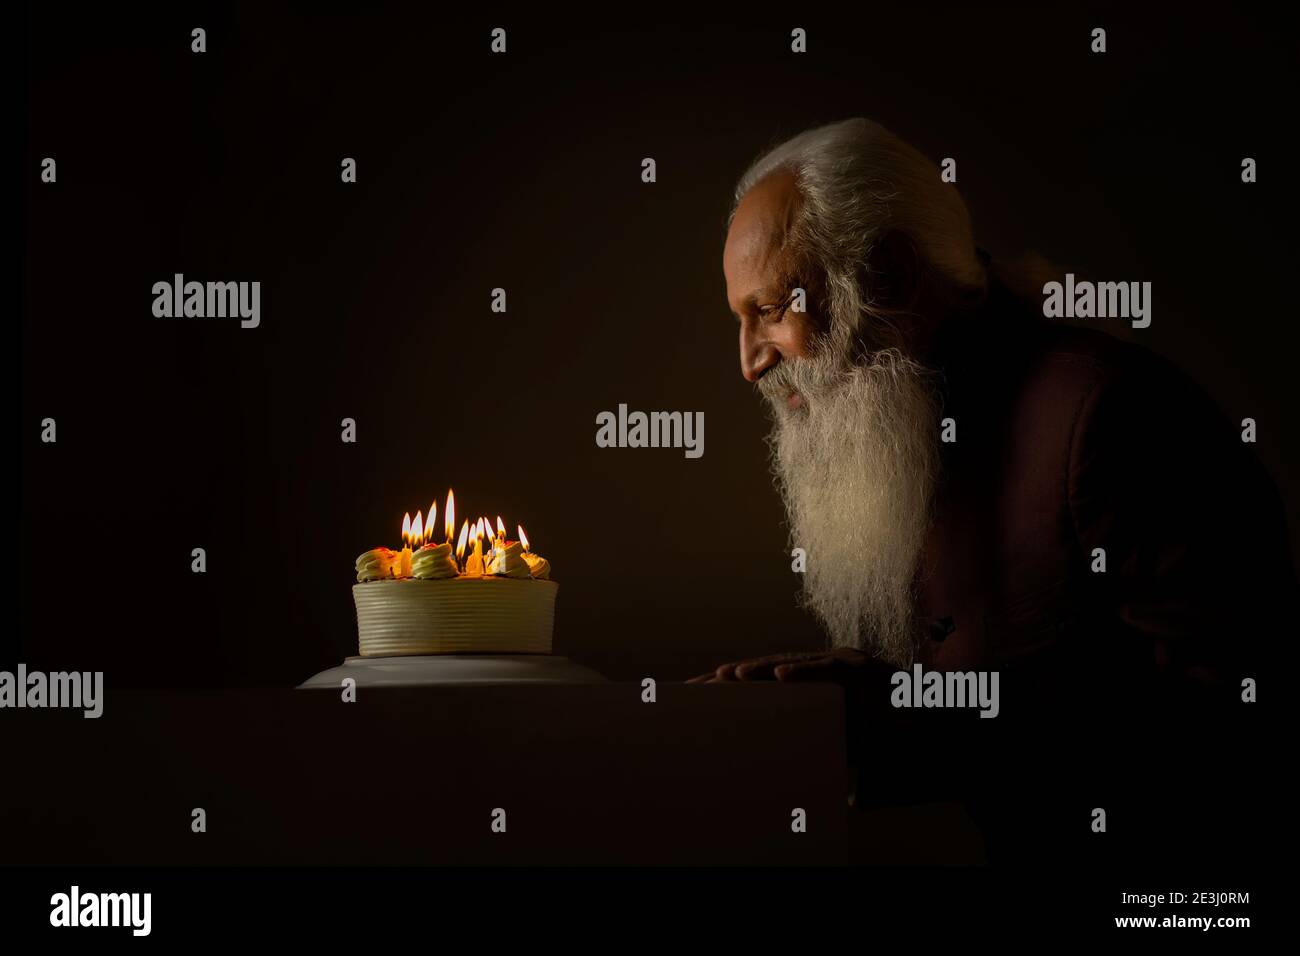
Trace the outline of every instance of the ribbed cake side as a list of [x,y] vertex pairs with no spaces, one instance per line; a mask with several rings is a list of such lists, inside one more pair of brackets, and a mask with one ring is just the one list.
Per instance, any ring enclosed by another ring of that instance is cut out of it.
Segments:
[[551,653],[557,582],[489,576],[440,580],[406,579],[360,583],[353,586],[358,624],[360,656],[367,657],[440,654]]

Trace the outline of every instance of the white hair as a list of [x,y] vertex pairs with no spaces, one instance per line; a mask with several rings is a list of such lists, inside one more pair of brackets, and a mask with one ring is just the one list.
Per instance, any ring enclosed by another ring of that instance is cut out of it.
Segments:
[[[784,360],[758,381],[759,392],[767,399],[774,419],[769,441],[773,474],[789,518],[791,546],[805,548],[804,603],[823,622],[834,645],[857,648],[902,668],[912,664],[924,633],[915,614],[914,578],[930,521],[930,503],[938,469],[937,408],[931,373],[896,349],[877,350],[865,364],[827,347],[813,357]],[[791,411],[784,402],[791,389],[799,392],[803,405]]]
[[[758,390],[768,401],[774,420],[769,439],[773,472],[789,518],[792,545],[806,549],[805,602],[826,626],[833,644],[859,648],[898,666],[907,666],[919,652],[924,632],[915,613],[914,579],[924,547],[939,464],[937,433],[939,403],[935,375],[888,334],[907,308],[880,295],[870,256],[876,244],[895,232],[909,240],[932,303],[954,305],[984,297],[990,279],[974,240],[968,210],[953,186],[942,182],[938,166],[875,122],[853,119],[807,131],[763,154],[738,181],[731,218],[744,195],[769,175],[787,169],[794,177],[798,201],[783,246],[787,268],[803,282],[816,284],[816,307],[828,319],[809,357],[786,356],[758,380]],[[802,400],[798,408],[787,408],[786,399],[794,391]]]
[[871,326],[891,327],[894,314],[872,296],[875,285],[869,255],[876,242],[895,231],[910,239],[932,288],[947,302],[981,297],[989,280],[977,250],[967,207],[952,184],[942,182],[938,165],[877,123],[861,117],[810,129],[767,151],[749,167],[736,186],[730,219],[744,196],[768,175],[785,169],[794,174],[799,204],[785,244],[798,269],[814,269],[825,286],[822,292],[830,324],[829,333],[841,349],[856,345]]

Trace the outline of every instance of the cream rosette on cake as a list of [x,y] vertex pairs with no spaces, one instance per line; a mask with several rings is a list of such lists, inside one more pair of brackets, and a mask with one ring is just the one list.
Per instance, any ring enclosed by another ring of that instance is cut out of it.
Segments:
[[539,580],[549,580],[550,570],[550,565],[547,560],[531,552],[528,538],[522,526],[518,526],[519,542],[522,547],[522,559],[526,564],[532,578]]
[[453,578],[459,575],[457,567],[451,555],[451,545],[445,542],[437,545],[431,544],[425,545],[414,553],[412,560],[412,574],[414,578],[427,580]]
[[531,569],[525,559],[522,549],[522,545],[518,542],[510,542],[502,546],[495,548],[492,553],[493,557],[487,571],[488,574],[504,577],[526,579],[532,577]]
[[389,579],[397,576],[396,569],[400,566],[401,554],[386,547],[380,547],[366,552],[357,558],[355,565],[358,582],[366,582]]
[[529,569],[530,574],[532,578],[542,580],[549,580],[550,574],[550,564],[548,560],[532,553],[524,553],[522,557]]

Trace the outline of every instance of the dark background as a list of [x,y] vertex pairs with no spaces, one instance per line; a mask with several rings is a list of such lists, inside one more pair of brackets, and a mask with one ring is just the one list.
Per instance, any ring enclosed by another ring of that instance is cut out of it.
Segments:
[[[733,182],[759,150],[807,127],[860,114],[878,120],[935,158],[953,155],[981,244],[999,257],[1036,249],[1082,277],[1153,282],[1153,325],[1141,331],[1111,319],[1102,326],[1168,355],[1208,389],[1229,416],[1259,421],[1258,453],[1281,488],[1295,541],[1298,455],[1289,413],[1294,385],[1296,236],[1289,185],[1296,64],[1291,23],[1222,8],[1203,14],[1090,6],[1048,11],[907,7],[711,25],[617,28],[600,19],[450,21],[410,10],[330,16],[243,4],[202,13],[31,11],[14,38],[23,42],[22,189],[19,626],[13,655],[33,669],[104,670],[112,687],[288,687],[356,650],[352,560],[365,548],[399,545],[400,519],[456,488],[460,514],[522,522],[560,581],[556,650],[619,679],[679,679],[740,656],[819,646],[820,630],[797,606],[779,502],[767,476],[762,409],[740,374],[719,259]],[[236,320],[154,319],[151,286],[178,271],[189,279],[262,281],[262,327],[244,331]],[[705,412],[705,451],[596,449],[594,416],[623,402],[633,409]],[[508,54],[489,54],[489,29],[508,28]],[[808,29],[809,54],[789,53],[789,29]],[[1089,30],[1107,27],[1109,53],[1089,53]],[[1258,159],[1260,183],[1240,183],[1241,157]],[[40,419],[58,419],[58,444],[40,443]],[[38,181],[43,156],[58,160],[58,184]],[[340,183],[341,158],[357,159],[359,183]],[[357,419],[359,443],[340,443],[342,418]],[[208,573],[190,573],[191,548],[207,549]],[[507,289],[509,312],[490,312],[490,289]],[[208,53],[190,53],[192,27],[207,29]],[[640,161],[657,160],[658,183],[641,183]]]

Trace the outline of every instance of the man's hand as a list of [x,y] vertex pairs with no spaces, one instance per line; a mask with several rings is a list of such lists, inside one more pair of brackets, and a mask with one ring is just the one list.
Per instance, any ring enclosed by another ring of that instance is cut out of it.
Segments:
[[706,683],[768,681],[774,680],[782,682],[833,681],[845,689],[846,745],[850,767],[862,766],[869,759],[865,749],[881,732],[881,727],[899,727],[909,720],[911,712],[895,710],[890,703],[891,683],[897,667],[854,649],[838,648],[830,651],[773,655],[721,665],[715,671],[692,678],[687,683]]
[[828,680],[847,685],[860,683],[885,668],[891,675],[895,668],[854,649],[837,648],[826,652],[776,654],[738,662],[723,664],[714,671],[689,679],[687,683],[704,683],[777,680],[787,682]]

